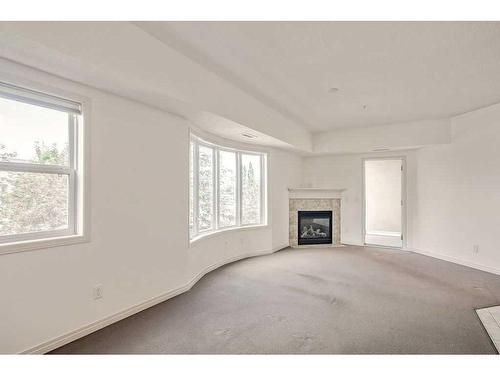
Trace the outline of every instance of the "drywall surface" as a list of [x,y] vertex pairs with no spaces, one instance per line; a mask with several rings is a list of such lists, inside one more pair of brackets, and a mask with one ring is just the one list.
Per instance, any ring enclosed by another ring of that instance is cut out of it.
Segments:
[[313,148],[316,153],[346,154],[351,153],[362,153],[371,152],[376,149],[384,148],[397,149],[412,149],[428,145],[443,144],[450,143],[451,137],[450,119],[439,119],[433,120],[365,127],[340,129],[325,132],[321,132],[313,134]]
[[406,196],[407,218],[407,247],[411,247],[414,235],[414,221],[417,199],[415,188],[416,180],[415,150],[395,152],[345,155],[309,157],[304,159],[303,172],[303,185],[309,187],[343,189],[341,201],[341,243],[360,245],[364,243],[363,234],[363,196],[362,165],[365,158],[387,157],[389,156],[406,157],[406,172],[407,192]]
[[[285,198],[282,194],[289,175],[298,180],[300,159],[285,152],[270,152],[270,179],[274,185],[270,192],[270,223],[264,228],[223,233],[199,241],[196,246],[190,248],[188,238],[188,160],[189,124],[180,118],[138,103],[77,84],[4,60],[0,60],[1,78],[11,80],[16,78],[88,97],[90,101],[90,113],[85,114],[90,123],[90,241],[85,243],[0,255],[0,353],[13,353],[25,351],[40,345],[182,287],[207,268],[235,258],[273,250],[275,245],[288,245],[288,233],[283,229],[288,223],[287,211],[283,209]],[[103,286],[103,299],[92,299],[93,287],[99,284]]]
[[[425,148],[416,152],[418,178],[417,191],[418,197],[416,250],[430,254],[500,272],[500,246],[498,242],[498,233],[500,223],[500,103],[456,117],[452,119],[452,144]],[[474,252],[474,245],[478,245],[478,252]]]
[[497,238],[497,232],[500,225],[500,128],[500,103],[461,115],[451,119],[451,144],[429,145],[416,150],[398,152],[309,157],[304,159],[303,185],[308,186],[347,189],[342,193],[341,210],[342,231],[341,238],[343,243],[362,244],[362,161],[364,157],[391,156],[406,156],[407,215],[407,249],[500,274],[500,250]]
[[303,159],[294,155],[277,150],[275,150],[271,160],[270,186],[272,199],[269,201],[273,208],[271,212],[273,216],[272,220],[273,224],[273,239],[272,237],[273,248],[278,248],[285,244],[289,244],[289,195],[288,188],[301,186],[302,180],[302,167]]

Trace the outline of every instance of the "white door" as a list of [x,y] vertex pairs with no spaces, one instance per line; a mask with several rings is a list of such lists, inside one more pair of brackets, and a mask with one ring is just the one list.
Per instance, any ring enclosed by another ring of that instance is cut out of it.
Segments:
[[364,241],[366,245],[375,245],[401,248],[403,244],[403,161],[401,158],[386,159],[382,158],[380,159],[370,159],[364,160],[364,232],[365,236]]

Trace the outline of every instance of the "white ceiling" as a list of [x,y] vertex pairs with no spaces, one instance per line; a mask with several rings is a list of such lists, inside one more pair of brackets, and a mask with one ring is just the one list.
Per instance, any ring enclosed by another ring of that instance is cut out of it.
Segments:
[[[156,37],[224,78],[271,107],[314,132],[346,127],[365,126],[449,117],[500,101],[500,22],[166,22],[158,23],[135,23],[145,31],[154,28]],[[330,87],[340,88],[337,93],[328,93]]]
[[[304,151],[312,151],[311,133],[306,128],[288,118],[232,83],[176,50],[163,41],[163,29],[146,31],[129,22],[0,22],[0,72],[3,68],[3,58],[118,95],[144,103],[182,117],[206,131],[237,141]],[[241,133],[252,133],[257,139],[249,140]]]

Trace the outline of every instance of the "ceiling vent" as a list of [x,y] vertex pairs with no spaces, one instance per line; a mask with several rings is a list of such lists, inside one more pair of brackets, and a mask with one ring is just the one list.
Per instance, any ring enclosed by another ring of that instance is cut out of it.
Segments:
[[254,135],[249,133],[242,133],[241,135],[249,139],[254,139],[258,137]]

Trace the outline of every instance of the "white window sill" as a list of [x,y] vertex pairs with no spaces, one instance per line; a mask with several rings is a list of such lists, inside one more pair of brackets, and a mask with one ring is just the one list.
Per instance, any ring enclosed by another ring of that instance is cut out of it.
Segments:
[[194,247],[203,240],[218,236],[225,234],[251,230],[265,229],[270,228],[269,224],[261,224],[257,225],[252,225],[237,227],[227,228],[205,233],[206,234],[201,234],[194,238],[189,241],[189,247]]
[[86,242],[89,241],[87,237],[83,235],[71,235],[69,236],[65,236],[46,238],[29,240],[13,242],[3,243],[0,244],[0,255],[15,253],[19,252],[36,250],[45,248],[49,248],[61,246],[70,245]]
[[399,237],[401,236],[401,232],[385,231],[378,231],[374,230],[372,231],[367,231],[366,234],[369,235],[380,236],[395,237]]

